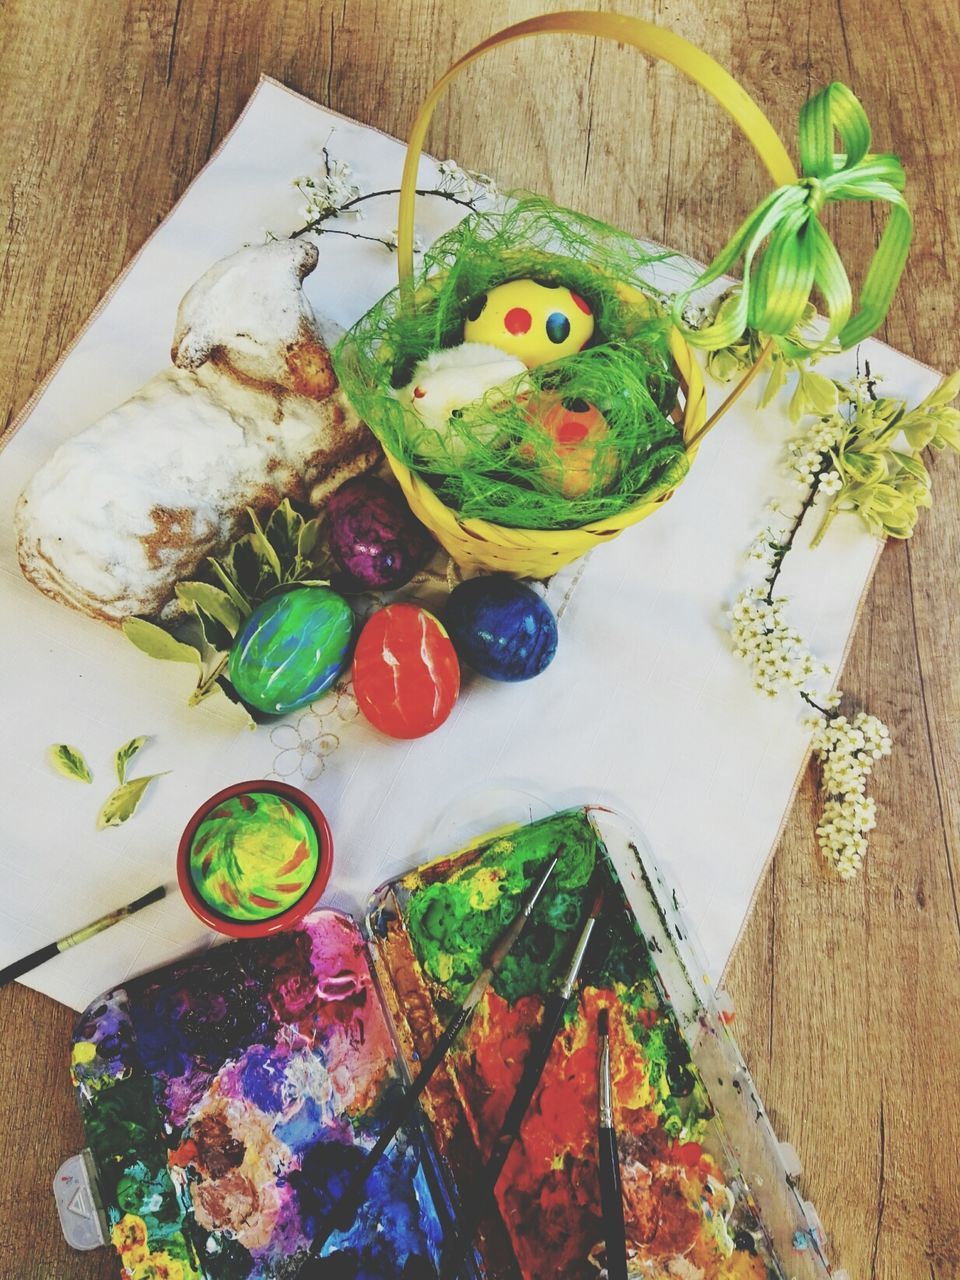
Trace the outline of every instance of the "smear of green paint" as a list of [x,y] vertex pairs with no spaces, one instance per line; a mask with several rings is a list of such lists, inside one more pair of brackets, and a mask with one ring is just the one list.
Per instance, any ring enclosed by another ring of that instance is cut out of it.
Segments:
[[596,832],[580,810],[559,815],[494,838],[478,847],[478,856],[445,880],[415,888],[409,902],[408,930],[421,968],[455,1000],[461,1000],[483,964],[490,947],[515,916],[523,893],[562,844],[563,854],[526,929],[495,979],[494,989],[511,1003],[522,997],[548,990],[553,976],[558,973],[584,909],[584,897],[601,845]]
[[[421,968],[451,999],[460,1001],[479,971],[494,941],[515,916],[521,896],[561,845],[561,859],[527,927],[494,981],[494,990],[511,1004],[527,995],[546,995],[556,984],[568,958],[590,894],[599,882],[590,882],[597,864],[607,894],[581,978],[591,986],[614,990],[621,1005],[634,1016],[627,1019],[628,1032],[644,1053],[654,1096],[652,1107],[671,1138],[697,1139],[710,1112],[709,1102],[672,1015],[654,980],[655,966],[644,936],[625,901],[599,834],[584,809],[575,809],[483,841],[449,873],[433,881],[430,867],[414,873],[403,882],[410,895],[406,907],[407,931]],[[685,1080],[683,1092],[675,1090],[671,1081]],[[581,1016],[573,1005],[567,1021]]]

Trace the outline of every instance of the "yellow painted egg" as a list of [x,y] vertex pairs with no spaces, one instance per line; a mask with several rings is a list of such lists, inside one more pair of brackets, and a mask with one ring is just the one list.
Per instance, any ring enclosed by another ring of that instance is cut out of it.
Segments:
[[597,408],[581,399],[562,398],[556,395],[547,395],[540,398],[530,413],[532,428],[544,439],[534,438],[520,446],[520,454],[537,466],[539,487],[560,493],[566,498],[579,498],[590,492],[601,493],[610,488],[618,473],[618,456],[607,421]]
[[590,308],[583,298],[565,286],[548,286],[526,278],[508,282],[474,298],[468,305],[463,340],[492,345],[518,358],[529,368],[573,354],[583,348],[594,333],[594,318]]

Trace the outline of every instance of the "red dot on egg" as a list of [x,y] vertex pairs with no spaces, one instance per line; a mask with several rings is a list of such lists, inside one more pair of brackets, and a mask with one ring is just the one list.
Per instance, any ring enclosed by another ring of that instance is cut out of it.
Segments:
[[566,417],[562,421],[558,429],[556,437],[558,442],[562,444],[576,444],[585,439],[588,434],[588,426],[581,419],[574,417]]
[[514,307],[507,312],[504,318],[504,326],[509,333],[516,336],[525,334],[530,330],[532,323],[531,313],[525,308],[519,307]]
[[413,397],[418,399],[423,398],[426,394],[422,387],[418,386],[415,386],[413,392]]
[[571,290],[570,295],[574,302],[581,311],[588,315],[592,314],[589,306],[581,296]]

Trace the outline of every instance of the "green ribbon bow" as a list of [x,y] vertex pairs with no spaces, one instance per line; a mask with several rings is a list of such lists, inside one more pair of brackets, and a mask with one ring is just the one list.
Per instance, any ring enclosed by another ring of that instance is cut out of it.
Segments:
[[[844,350],[869,335],[882,323],[901,275],[912,236],[912,218],[903,194],[905,175],[899,159],[891,154],[870,154],[871,129],[862,105],[847,86],[836,81],[815,95],[802,108],[798,125],[802,179],[777,189],[758,206],[698,280],[674,301],[673,320],[691,345],[713,350],[737,342],[748,327],[773,337],[788,355],[810,355],[810,346],[799,347],[786,337],[800,321],[814,288],[820,293],[829,321],[828,331],[815,350],[836,339]],[[890,203],[890,216],[862,287],[858,310],[854,315],[852,289],[838,252],[817,217],[825,204],[846,199]],[[743,284],[708,327],[691,331],[682,321],[681,312],[693,292],[727,272],[742,256]],[[844,151],[834,153],[834,131]]]

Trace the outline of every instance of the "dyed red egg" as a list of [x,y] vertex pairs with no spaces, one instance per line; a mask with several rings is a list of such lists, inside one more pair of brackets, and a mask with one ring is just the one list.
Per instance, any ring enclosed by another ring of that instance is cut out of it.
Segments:
[[439,727],[450,715],[459,693],[460,671],[457,655],[445,629],[430,612],[411,604],[399,603],[390,605],[374,613],[367,622],[356,645],[353,663],[354,693],[361,711],[374,727],[391,737],[409,739],[424,736]]

